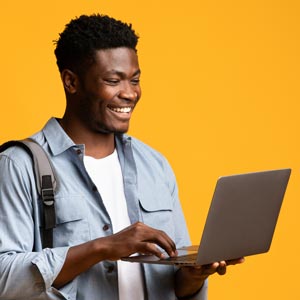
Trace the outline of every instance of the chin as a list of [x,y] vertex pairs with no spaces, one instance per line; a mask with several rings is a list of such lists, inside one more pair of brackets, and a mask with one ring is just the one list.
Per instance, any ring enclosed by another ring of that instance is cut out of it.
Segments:
[[127,133],[129,128],[127,127],[125,128],[103,128],[99,129],[99,133],[104,134],[114,134],[118,135]]
[[116,130],[112,133],[117,134],[124,134],[128,132],[128,128],[122,130],[121,129],[117,130]]
[[128,125],[124,126],[117,126],[113,128],[110,129],[112,129],[111,132],[111,133],[118,134],[124,134],[128,132],[129,128],[129,126]]

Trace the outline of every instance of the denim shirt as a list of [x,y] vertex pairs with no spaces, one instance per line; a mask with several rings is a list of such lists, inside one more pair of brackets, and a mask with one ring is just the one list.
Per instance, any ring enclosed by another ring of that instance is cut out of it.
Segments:
[[[52,286],[64,263],[68,250],[72,246],[112,234],[111,221],[99,193],[84,167],[83,158],[85,150],[84,145],[76,145],[63,130],[55,118],[51,118],[42,130],[32,137],[43,146],[51,159],[58,179],[55,198],[56,214],[56,225],[53,236],[53,248],[42,249],[40,232],[41,216],[41,203],[36,188],[31,158],[24,150],[18,147],[11,147],[0,155],[0,299],[5,300],[55,299],[86,300],[111,300],[118,299],[117,264],[111,261],[103,261],[95,265],[58,290]],[[138,140],[125,135],[116,136],[116,147],[122,170],[128,212],[131,222],[141,221],[148,225],[165,231],[176,243],[177,247],[185,246],[190,244],[184,217],[179,202],[175,177],[166,159],[160,154]],[[145,284],[145,299],[152,300],[165,299],[176,299],[174,291],[174,275],[176,268],[172,266],[148,265],[142,265]],[[206,299],[207,288],[206,282],[201,291],[189,299]]]

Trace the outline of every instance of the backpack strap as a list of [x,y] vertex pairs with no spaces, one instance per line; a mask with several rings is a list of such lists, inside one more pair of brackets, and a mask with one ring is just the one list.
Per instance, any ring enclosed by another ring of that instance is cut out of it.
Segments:
[[42,242],[43,248],[53,248],[53,230],[56,226],[55,202],[55,198],[54,196],[56,188],[56,181],[54,169],[46,153],[42,147],[32,139],[23,139],[25,140],[11,141],[7,142],[0,146],[0,152],[12,146],[19,146],[26,150],[26,152],[32,157],[35,176],[37,190],[42,199],[43,205],[43,215],[42,238]]

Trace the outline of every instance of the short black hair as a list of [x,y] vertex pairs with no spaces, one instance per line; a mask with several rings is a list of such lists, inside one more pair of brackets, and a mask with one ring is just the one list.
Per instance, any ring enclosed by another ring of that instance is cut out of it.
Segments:
[[91,15],[82,15],[70,21],[66,26],[64,31],[59,34],[59,39],[54,43],[56,44],[55,55],[57,60],[57,64],[60,72],[65,69],[69,69],[75,72],[80,73],[86,69],[94,60],[94,55],[96,50],[124,47],[130,48],[136,50],[138,40],[138,36],[132,28],[132,24],[128,24],[105,15],[95,14]]

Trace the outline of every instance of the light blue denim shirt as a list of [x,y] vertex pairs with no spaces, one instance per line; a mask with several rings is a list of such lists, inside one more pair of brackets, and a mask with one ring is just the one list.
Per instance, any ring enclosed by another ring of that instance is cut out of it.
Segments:
[[[54,231],[54,245],[52,249],[42,249],[40,233],[40,201],[36,188],[31,159],[25,151],[18,147],[11,147],[0,155],[0,299],[5,300],[55,299],[86,300],[118,300],[117,263],[109,261],[103,261],[95,265],[59,290],[51,286],[59,273],[64,263],[69,247],[112,234],[111,221],[100,195],[85,168],[83,163],[84,145],[75,145],[63,130],[55,118],[51,118],[41,132],[32,137],[42,145],[52,160],[58,179],[58,189],[55,196],[56,201],[57,225]],[[177,247],[189,245],[190,241],[178,197],[176,181],[173,173],[167,161],[162,155],[136,139],[124,135],[116,138],[116,145],[124,180],[124,188],[131,222],[141,221],[148,225],[165,231],[176,243]],[[152,300],[176,300],[174,290],[174,274],[176,270],[173,266],[143,265],[143,271],[145,283],[145,299]],[[192,299],[207,299],[207,284]]]

